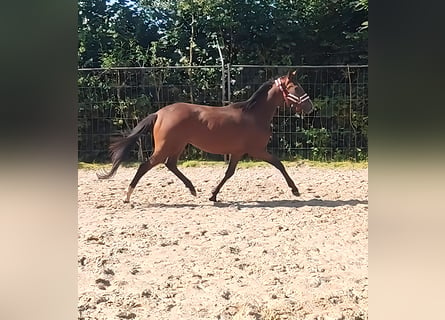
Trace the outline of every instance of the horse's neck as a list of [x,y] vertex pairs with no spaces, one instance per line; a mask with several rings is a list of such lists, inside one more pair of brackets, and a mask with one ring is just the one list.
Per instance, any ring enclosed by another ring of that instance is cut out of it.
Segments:
[[255,109],[255,115],[258,119],[260,122],[264,122],[265,124],[269,125],[275,113],[277,108],[282,102],[281,96],[275,93],[273,94],[268,94],[266,101],[263,102],[258,104]]

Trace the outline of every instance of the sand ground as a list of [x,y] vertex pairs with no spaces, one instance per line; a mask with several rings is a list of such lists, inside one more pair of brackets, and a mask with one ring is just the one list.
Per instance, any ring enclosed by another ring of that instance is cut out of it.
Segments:
[[321,168],[304,165],[290,164],[285,167],[301,192],[301,197],[294,197],[280,173],[271,166],[247,168],[239,168],[222,189],[215,204],[208,200],[212,189],[224,175],[225,166],[203,166],[180,169],[195,184],[198,194],[195,198],[175,176],[163,166],[157,167],[144,176],[133,194],[131,203],[122,203],[123,196],[136,168],[120,168],[115,177],[109,180],[97,180],[94,170],[80,169],[78,173],[78,269],[79,319],[273,319],[368,319],[368,169]]

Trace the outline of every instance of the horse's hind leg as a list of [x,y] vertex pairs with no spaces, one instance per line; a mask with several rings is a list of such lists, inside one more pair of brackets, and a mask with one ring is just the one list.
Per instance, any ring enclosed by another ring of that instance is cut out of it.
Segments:
[[177,168],[177,164],[178,156],[169,156],[165,164],[167,168],[177,176],[185,185],[190,191],[193,196],[196,196],[196,192],[195,188],[190,180]]
[[126,199],[123,201],[126,202],[126,203],[130,201],[130,197],[134,190],[137,184],[142,177],[144,175],[152,168],[157,165],[161,163],[165,160],[165,157],[160,157],[158,154],[154,153],[148,160],[140,164],[140,165],[137,171],[128,188]]
[[208,200],[215,201],[216,201],[216,197],[222,187],[227,180],[234,174],[236,166],[242,157],[242,155],[230,155],[230,160],[229,165],[226,171],[225,175],[219,184],[214,188],[212,192],[212,196]]

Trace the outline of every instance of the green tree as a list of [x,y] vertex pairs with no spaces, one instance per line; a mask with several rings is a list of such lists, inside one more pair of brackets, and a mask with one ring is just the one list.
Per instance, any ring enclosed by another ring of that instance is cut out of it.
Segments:
[[[143,0],[137,1],[119,0],[111,4],[103,0],[84,1],[79,0],[79,66],[146,66],[151,64],[153,54],[167,62],[179,65],[206,65],[219,63],[219,54],[215,44],[220,43],[225,62],[233,64],[338,64],[367,63],[367,24],[368,0],[298,0],[258,0],[254,1],[236,0],[217,0],[213,1],[195,0]],[[156,51],[151,48],[156,41]]]
[[104,0],[93,0],[91,1],[79,0],[78,26],[79,40],[79,67],[86,67],[145,66],[149,64],[151,51],[150,47],[153,42],[158,41],[160,37],[159,31],[163,26],[164,17],[161,12],[144,8],[131,1],[125,0],[119,0],[111,4]]
[[100,65],[102,55],[108,51],[112,43],[111,33],[109,31],[109,17],[107,11],[107,5],[106,0],[96,0],[92,1],[84,0],[79,0],[78,5],[78,28],[79,42],[78,51],[79,67],[96,67]]

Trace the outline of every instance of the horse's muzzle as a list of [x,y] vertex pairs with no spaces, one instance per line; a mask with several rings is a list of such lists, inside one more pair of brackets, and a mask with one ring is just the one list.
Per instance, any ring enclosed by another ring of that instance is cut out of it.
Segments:
[[312,102],[310,99],[308,99],[301,103],[296,103],[291,105],[293,106],[290,107],[295,107],[295,110],[296,114],[310,114],[314,109]]

